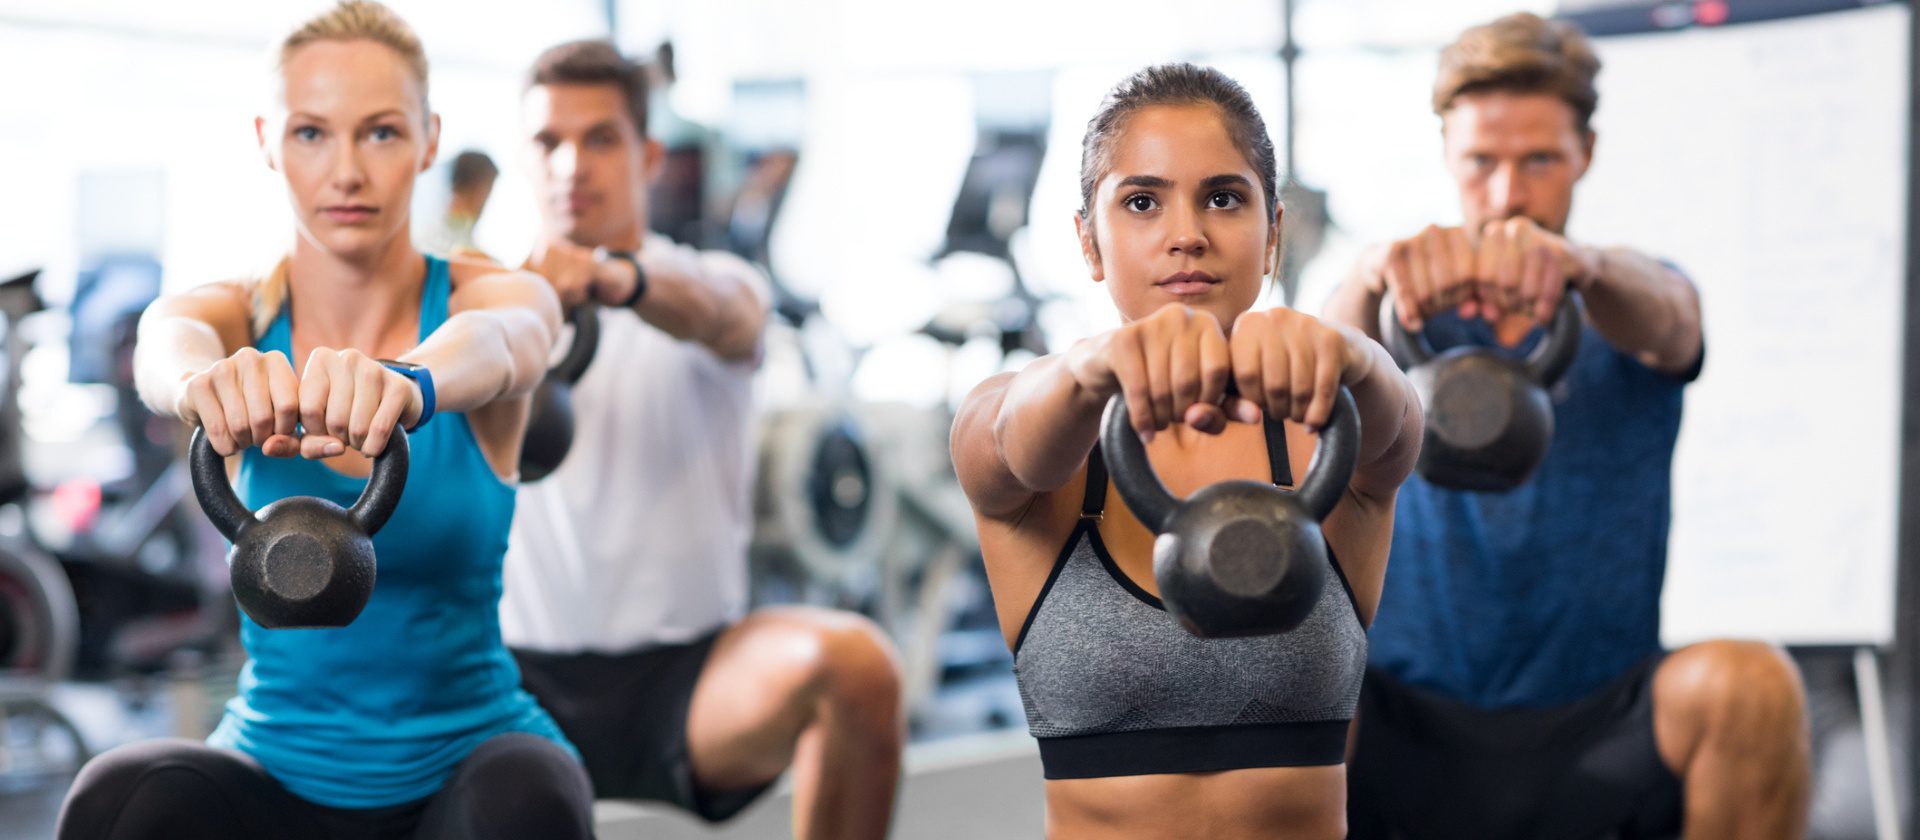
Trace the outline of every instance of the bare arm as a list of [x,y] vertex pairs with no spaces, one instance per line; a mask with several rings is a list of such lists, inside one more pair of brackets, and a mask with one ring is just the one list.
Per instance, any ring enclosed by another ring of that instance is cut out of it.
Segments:
[[1345,329],[1349,342],[1353,345],[1364,372],[1348,384],[1360,416],[1362,432],[1359,460],[1349,486],[1350,492],[1389,502],[1415,466],[1424,432],[1424,412],[1410,382],[1379,343],[1351,329]]
[[1345,279],[1331,294],[1323,307],[1322,317],[1330,322],[1354,328],[1376,342],[1381,339],[1379,328],[1379,310],[1385,296],[1384,286],[1379,284],[1380,275],[1376,265],[1385,258],[1384,246],[1372,246],[1363,255]]
[[644,321],[680,340],[698,342],[728,361],[757,360],[769,305],[765,279],[756,267],[734,255],[720,252],[701,252],[656,240],[638,254],[638,260],[647,273],[648,289],[634,308]]
[[1349,493],[1390,501],[1414,465],[1424,427],[1423,411],[1411,384],[1381,345],[1353,326],[1311,317],[1285,307],[1245,312],[1235,322],[1232,341],[1235,379],[1242,399],[1253,400],[1270,417],[1284,417],[1317,429],[1329,422],[1339,386],[1344,384],[1352,395],[1360,423],[1361,438],[1355,471],[1349,482]]
[[1589,248],[1597,271],[1584,287],[1588,317],[1595,329],[1620,351],[1633,356],[1650,368],[1668,373],[1681,373],[1694,364],[1701,351],[1703,339],[1700,298],[1692,283],[1671,268],[1651,258],[1627,248]]
[[996,375],[977,386],[961,406],[952,429],[950,446],[960,482],[979,516],[1015,519],[1038,494],[1057,489],[1073,479],[1093,448],[1107,397],[1081,385],[1067,370],[1067,359],[1056,353],[1033,362],[1020,372]]
[[211,284],[159,298],[146,309],[139,322],[133,362],[135,386],[144,404],[152,411],[163,416],[182,417],[187,409],[183,399],[189,378],[251,344],[250,325],[251,287],[246,283],[231,281]]
[[[1658,261],[1630,249],[1573,246],[1560,237],[1537,231],[1526,231],[1550,251],[1546,261],[1566,266],[1565,273],[1586,299],[1588,321],[1615,349],[1633,356],[1652,369],[1670,373],[1683,372],[1699,358],[1702,344],[1701,306],[1697,291],[1687,279]],[[1330,296],[1322,312],[1328,320],[1352,326],[1378,340],[1378,312],[1389,286],[1387,272],[1389,244],[1369,248],[1343,283]],[[1549,317],[1553,306],[1544,304],[1540,307]],[[1548,298],[1557,302],[1557,291]]]
[[559,330],[560,316],[557,299],[548,284],[531,273],[495,269],[458,284],[449,300],[450,317],[415,348],[403,354],[399,360],[424,365],[433,373],[438,410],[465,411],[530,392],[544,378],[547,359]]
[[[771,301],[765,278],[756,267],[731,254],[698,251],[655,235],[634,256],[648,283],[633,309],[647,323],[678,340],[700,343],[725,361],[755,361],[759,357],[761,336]],[[631,298],[638,278],[628,262],[562,240],[541,242],[524,266],[549,280],[566,307],[591,302],[616,307]]]

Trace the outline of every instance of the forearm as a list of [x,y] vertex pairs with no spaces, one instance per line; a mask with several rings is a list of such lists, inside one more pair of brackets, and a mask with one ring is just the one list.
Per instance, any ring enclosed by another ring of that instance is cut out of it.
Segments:
[[1055,356],[1032,363],[1011,381],[993,424],[994,446],[1013,477],[1030,492],[1047,492],[1063,486],[1077,474],[1098,437],[1106,399],[1087,390],[1067,372],[1064,357]]
[[178,417],[188,378],[229,356],[217,329],[207,323],[188,317],[171,314],[150,313],[142,318],[135,347],[133,363],[136,389],[143,403],[153,412],[162,416]]
[[1368,287],[1362,267],[1356,265],[1345,280],[1335,289],[1323,306],[1321,317],[1328,322],[1355,328],[1374,341],[1379,341],[1379,311],[1385,294]]
[[513,307],[468,310],[451,316],[425,340],[399,360],[426,366],[433,374],[438,411],[468,411],[499,400],[528,393],[542,380],[557,326],[532,310]]
[[1662,263],[1625,248],[1595,248],[1594,253],[1599,270],[1584,292],[1588,316],[1594,327],[1614,348],[1637,358],[1653,369],[1672,372],[1686,369],[1698,357],[1702,340],[1699,297],[1692,284]]
[[643,268],[648,268],[648,288],[634,308],[643,320],[678,340],[701,343],[723,359],[742,361],[757,358],[767,305],[756,290],[751,273],[758,271],[743,261],[711,259],[695,260],[690,267],[676,264],[659,271],[651,270],[644,250],[639,258]]
[[1423,409],[1410,383],[1383,347],[1372,339],[1349,333],[1349,340],[1365,360],[1362,374],[1349,384],[1361,423],[1361,444],[1358,462],[1352,484],[1357,488],[1373,494],[1391,493],[1411,471],[1417,458],[1424,427]]

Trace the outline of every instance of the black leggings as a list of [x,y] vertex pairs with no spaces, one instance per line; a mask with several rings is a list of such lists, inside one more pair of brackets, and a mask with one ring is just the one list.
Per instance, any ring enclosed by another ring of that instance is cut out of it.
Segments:
[[61,813],[56,834],[58,840],[132,840],[148,838],[286,838],[290,840],[489,838],[590,838],[592,795],[585,773],[573,756],[551,741],[529,734],[511,733],[487,739],[461,763],[438,794],[415,802],[376,809],[339,809],[315,804],[291,794],[246,754],[179,739],[146,741],[117,748],[89,762],[77,777]]

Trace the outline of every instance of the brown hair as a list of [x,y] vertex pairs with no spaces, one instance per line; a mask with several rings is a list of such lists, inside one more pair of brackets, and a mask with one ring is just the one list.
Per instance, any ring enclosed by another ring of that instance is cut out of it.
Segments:
[[535,61],[530,71],[526,87],[561,84],[613,85],[619,89],[628,105],[633,122],[640,136],[647,137],[649,77],[646,65],[635,62],[620,53],[610,42],[603,40],[583,40],[565,43],[546,50]]
[[1435,114],[1444,115],[1460,96],[1487,91],[1550,94],[1566,102],[1573,109],[1578,130],[1586,133],[1599,100],[1594,81],[1602,65],[1585,34],[1566,21],[1549,21],[1525,12],[1507,15],[1489,23],[1469,28],[1441,52],[1432,101]]
[[495,181],[499,173],[497,166],[485,153],[474,150],[466,150],[459,153],[453,160],[450,179],[451,189],[457,193],[478,187],[483,184],[490,185]]
[[[337,5],[299,25],[282,40],[275,58],[275,72],[284,74],[285,65],[300,48],[319,41],[367,40],[389,47],[403,60],[420,88],[423,119],[431,120],[427,99],[429,70],[424,48],[412,27],[385,5],[371,0],[341,0]],[[261,335],[277,315],[288,294],[288,260],[283,257],[253,291],[252,324],[255,336]]]
[[1210,104],[1218,108],[1236,147],[1256,171],[1264,193],[1268,220],[1272,220],[1278,201],[1276,157],[1271,138],[1248,92],[1237,82],[1215,69],[1182,62],[1150,66],[1125,78],[1109,92],[1088,124],[1083,140],[1081,171],[1082,215],[1090,217],[1095,187],[1111,168],[1111,145],[1128,115],[1141,108],[1157,105]]

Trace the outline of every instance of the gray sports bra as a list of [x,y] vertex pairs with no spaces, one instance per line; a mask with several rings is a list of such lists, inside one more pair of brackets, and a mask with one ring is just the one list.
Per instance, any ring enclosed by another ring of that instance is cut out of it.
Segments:
[[[1346,732],[1357,705],[1367,653],[1366,633],[1344,573],[1328,548],[1334,575],[1327,576],[1318,603],[1303,624],[1289,633],[1265,637],[1205,639],[1191,635],[1167,613],[1159,600],[1126,577],[1113,561],[1096,528],[1105,504],[1107,475],[1098,447],[1090,455],[1082,514],[1014,643],[1014,669],[1032,735],[1038,740],[1045,778],[1058,779],[1214,771],[1260,767],[1336,765],[1344,761]],[[1268,450],[1276,483],[1292,484],[1283,434],[1268,434]]]

